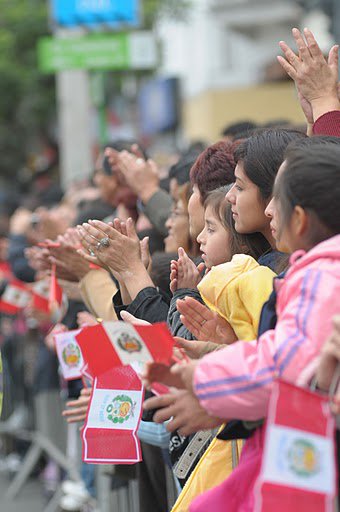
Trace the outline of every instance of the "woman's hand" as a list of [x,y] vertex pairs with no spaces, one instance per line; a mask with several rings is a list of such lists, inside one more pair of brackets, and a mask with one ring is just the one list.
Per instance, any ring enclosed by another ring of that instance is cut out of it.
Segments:
[[77,321],[79,328],[82,328],[86,326],[94,326],[99,324],[98,320],[90,313],[86,311],[82,311],[77,314]]
[[61,413],[65,417],[67,422],[70,423],[83,422],[86,420],[87,412],[90,401],[92,389],[90,388],[83,388],[79,397],[77,400],[73,400],[66,403],[67,409]]
[[181,435],[186,436],[201,430],[206,430],[214,428],[222,424],[224,420],[215,417],[209,416],[207,412],[201,406],[197,398],[190,392],[186,390],[174,390],[173,392],[160,396],[151,398],[145,401],[143,406],[145,410],[150,410],[157,409],[152,420],[157,423],[162,423],[170,419],[166,426],[167,430],[171,432],[178,430]]
[[141,319],[138,318],[126,311],[121,311],[120,315],[124,322],[129,323],[133,325],[138,325],[143,326],[152,325],[151,323],[145,320]]
[[216,313],[211,311],[207,307],[191,297],[188,297],[184,300],[177,300],[177,309],[181,314],[181,321],[185,326],[198,340],[207,341],[211,341],[220,344],[230,344],[238,340],[230,324],[223,318]]
[[66,332],[68,329],[65,325],[61,323],[57,323],[53,328],[53,329],[49,331],[44,340],[45,344],[51,351],[55,352],[55,341],[54,336],[59,333]]
[[294,80],[300,95],[300,99],[304,99],[303,106],[304,112],[308,114],[307,121],[311,119],[310,113],[306,107],[309,102],[312,108],[314,122],[315,120],[328,111],[340,109],[340,104],[338,96],[338,45],[333,46],[329,53],[328,60],[325,59],[311,31],[307,29],[304,30],[305,39],[299,30],[294,28],[292,32],[298,49],[299,54],[297,56],[290,47],[283,41],[279,43],[285,57],[278,56],[278,61],[290,77]]
[[[80,232],[84,240],[87,245],[87,249],[95,254],[99,261],[112,270],[115,275],[123,276],[134,272],[135,267],[141,264],[143,265],[140,252],[140,242],[134,228],[132,219],[130,217],[126,223],[126,229],[127,235],[124,235],[109,225],[101,221],[95,220],[90,220],[82,225]],[[107,245],[100,245],[100,242],[106,240]]]

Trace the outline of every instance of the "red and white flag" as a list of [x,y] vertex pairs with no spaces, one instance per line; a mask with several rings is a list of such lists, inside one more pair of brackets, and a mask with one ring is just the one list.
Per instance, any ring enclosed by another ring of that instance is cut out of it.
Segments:
[[48,315],[50,311],[49,306],[49,283],[48,279],[44,279],[37,281],[33,284],[32,289],[32,307],[37,310],[42,312]]
[[52,321],[56,323],[60,322],[64,315],[67,309],[68,304],[66,295],[63,292],[62,288],[59,283],[56,274],[56,264],[53,263],[52,266],[49,294],[48,303]]
[[30,290],[28,286],[24,283],[18,280],[12,279],[7,285],[0,299],[0,312],[7,314],[14,315],[18,313],[26,307],[29,303],[32,295]]
[[335,422],[330,410],[328,398],[318,394],[282,381],[277,381],[274,385],[269,406],[263,457],[261,470],[255,493],[256,501],[255,512],[300,512],[304,511],[313,512],[331,512],[335,510],[336,480],[335,446],[334,442]]
[[79,329],[57,333],[54,336],[56,350],[62,374],[65,380],[72,380],[82,378],[82,370],[84,363],[80,348],[75,337],[80,331]]
[[142,326],[133,325],[118,321],[116,322],[104,322],[98,325],[83,328],[76,338],[81,349],[85,363],[87,363],[89,372],[94,376],[98,376],[108,371],[114,367],[124,365],[128,365],[136,361],[143,363],[151,361],[154,361],[169,365],[172,355],[173,347],[175,343],[165,323],[160,323],[152,325]]
[[83,449],[83,461],[88,463],[105,464],[132,464],[142,460],[141,448],[137,433],[142,413],[142,406],[144,395],[143,387],[140,379],[134,370],[128,365],[114,368],[100,376],[95,378],[86,421],[82,431]]

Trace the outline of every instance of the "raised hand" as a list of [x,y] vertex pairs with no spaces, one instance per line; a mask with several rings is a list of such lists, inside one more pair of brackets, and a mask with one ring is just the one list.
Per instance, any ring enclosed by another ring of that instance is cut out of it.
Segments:
[[88,251],[92,251],[101,263],[108,267],[115,274],[122,275],[133,272],[136,265],[143,265],[140,252],[140,243],[133,226],[133,222],[130,217],[126,223],[126,231],[127,235],[122,234],[111,226],[101,221],[93,220],[83,224],[80,230],[83,240],[83,247],[86,243]]
[[178,250],[178,254],[179,258],[177,262],[177,289],[182,288],[196,288],[198,284],[202,278],[202,272],[205,266],[203,262],[196,266],[194,262],[189,258],[184,249],[180,247]]
[[181,313],[181,321],[185,326],[198,340],[211,341],[220,344],[230,344],[238,340],[230,324],[216,313],[211,311],[207,307],[191,297],[188,297],[184,300],[177,300],[176,306],[178,311]]
[[[298,50],[298,56],[283,40],[279,43],[285,57],[278,56],[278,61],[290,77],[294,80],[298,90],[305,101],[310,103],[312,108],[314,121],[323,114],[330,110],[338,110],[340,106],[338,95],[338,44],[332,47],[326,60],[311,31],[307,29],[304,30],[304,37],[298,29],[294,28],[292,31]],[[309,120],[312,118],[308,114]]]
[[108,159],[113,169],[118,169],[123,174],[127,184],[133,191],[145,204],[159,188],[159,171],[154,161],[144,159],[135,144],[132,149],[133,152],[123,151],[118,153],[110,148],[105,149],[105,155]]

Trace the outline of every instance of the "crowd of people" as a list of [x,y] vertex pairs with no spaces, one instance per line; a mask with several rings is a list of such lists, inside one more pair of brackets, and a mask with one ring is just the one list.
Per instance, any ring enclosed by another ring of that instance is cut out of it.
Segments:
[[[116,487],[125,485],[129,478],[137,478],[140,511],[166,512],[168,506],[165,466],[171,468],[178,496],[172,511],[207,511],[250,512],[255,510],[255,491],[265,445],[265,425],[271,393],[278,378],[308,389],[313,381],[319,393],[329,394],[339,376],[340,344],[340,89],[338,85],[338,46],[334,46],[325,58],[310,30],[293,30],[296,50],[281,40],[279,62],[296,85],[298,99],[306,119],[305,127],[271,123],[263,127],[249,121],[225,128],[222,139],[209,147],[197,142],[177,155],[166,179],[160,179],[160,170],[136,141],[120,140],[108,145],[99,155],[92,180],[61,193],[58,189],[25,197],[15,211],[8,206],[2,208],[1,265],[1,299],[14,278],[32,288],[39,282],[49,283],[52,266],[68,300],[57,323],[32,303],[14,314],[1,313],[4,393],[4,421],[8,423],[15,412],[29,403],[29,411],[43,393],[68,396],[62,414],[56,407],[44,422],[45,434],[58,444],[63,424],[84,424],[91,396],[91,386],[85,387],[81,379],[64,382],[59,373],[54,341],[54,334],[115,319],[141,326],[165,321],[176,342],[173,366],[148,362],[142,376],[146,391],[139,431],[144,461],[131,467],[117,466],[111,480]],[[57,480],[64,480],[63,510],[79,510],[96,501],[95,466],[81,463],[82,481],[73,482],[56,467],[54,460],[45,460],[44,475],[54,468]],[[150,390],[155,382],[168,386],[168,392],[155,397]],[[340,396],[335,395],[330,406],[334,415],[340,413]],[[13,449],[13,443],[4,436],[2,449],[5,454]],[[14,448],[24,453],[26,447],[17,441]]]

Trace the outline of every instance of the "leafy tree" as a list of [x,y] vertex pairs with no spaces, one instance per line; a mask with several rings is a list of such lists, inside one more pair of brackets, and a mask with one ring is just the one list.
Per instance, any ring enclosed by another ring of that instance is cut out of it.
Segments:
[[[27,155],[35,141],[39,136],[47,133],[51,120],[55,118],[55,82],[53,76],[42,75],[38,70],[36,46],[39,37],[50,34],[48,18],[48,0],[0,0],[0,177],[13,177],[25,163]],[[185,16],[191,2],[187,0],[143,0],[142,10],[145,27],[151,28],[160,15],[177,18]]]
[[0,0],[0,10],[1,14],[0,23],[0,176],[13,176],[24,163],[26,155],[33,141],[31,135],[43,133],[54,109],[54,78],[41,75],[37,67],[36,46],[37,40],[40,36],[48,34],[48,23],[47,2],[43,0]]

